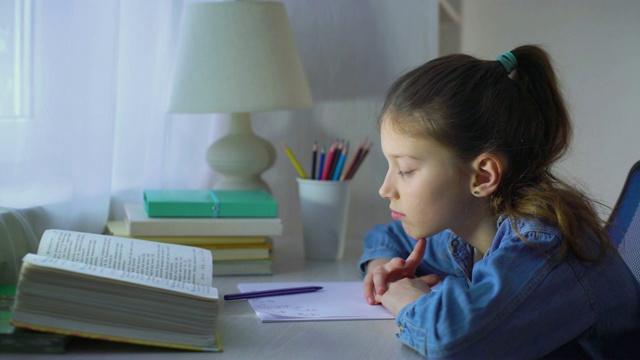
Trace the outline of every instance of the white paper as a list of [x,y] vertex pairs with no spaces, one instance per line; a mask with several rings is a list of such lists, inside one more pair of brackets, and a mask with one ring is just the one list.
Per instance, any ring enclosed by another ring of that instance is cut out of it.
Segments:
[[322,286],[323,289],[308,293],[267,297],[250,299],[248,301],[262,322],[318,321],[337,320],[395,319],[382,305],[369,305],[364,298],[362,282],[354,281],[352,282],[301,282],[259,283],[239,283],[238,287],[241,292],[246,292],[306,286]]
[[173,280],[208,286],[212,286],[212,261],[211,252],[205,249],[187,246],[96,234],[59,230],[47,230],[43,235],[38,250],[38,255],[56,258],[60,258],[91,265]]

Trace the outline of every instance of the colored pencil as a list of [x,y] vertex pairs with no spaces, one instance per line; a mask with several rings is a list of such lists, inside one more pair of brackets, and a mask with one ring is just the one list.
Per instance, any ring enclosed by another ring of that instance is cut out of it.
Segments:
[[338,164],[337,165],[334,174],[332,178],[333,181],[337,181],[340,180],[341,174],[344,167],[344,163],[346,159],[348,153],[349,147],[349,143],[347,142],[344,147],[342,152],[338,160]]
[[318,149],[317,142],[314,142],[314,144],[312,147],[312,160],[311,179],[315,179],[316,177],[316,166],[318,153]]
[[341,180],[346,180],[348,176],[359,159],[361,157],[363,149],[368,140],[368,135],[359,145],[351,161],[346,169],[343,173],[341,177]]
[[325,161],[323,172],[321,180],[327,180],[328,178],[329,172],[331,168],[333,160],[335,154],[335,150],[338,144],[334,141],[330,148]]
[[342,141],[338,140],[338,144],[335,151],[332,162],[327,178],[327,180],[332,180],[335,172],[336,168],[338,162],[344,147],[344,143]]
[[[350,146],[349,141],[338,139],[334,140],[328,149],[324,145],[320,147],[317,140],[313,142],[312,149],[312,154],[311,179],[325,181],[339,181],[350,180],[355,174],[368,154],[374,142],[368,142],[368,135],[359,144],[356,152],[348,163]],[[283,141],[282,144],[292,163],[302,178],[303,174],[306,176],[293,154]]]
[[299,175],[299,177],[303,179],[307,179],[308,178],[304,170],[300,165],[298,161],[293,153],[287,146],[284,141],[281,141],[281,144],[294,167],[297,171]]
[[365,159],[369,152],[371,147],[372,147],[373,143],[371,142],[367,147],[367,148],[363,150],[362,155],[354,167],[354,168],[351,173],[347,178],[348,179],[350,179],[354,177],[357,171]]
[[323,146],[320,153],[320,159],[317,174],[317,180],[321,180],[321,175],[323,172],[325,159],[326,153],[325,155],[326,150],[324,146]]

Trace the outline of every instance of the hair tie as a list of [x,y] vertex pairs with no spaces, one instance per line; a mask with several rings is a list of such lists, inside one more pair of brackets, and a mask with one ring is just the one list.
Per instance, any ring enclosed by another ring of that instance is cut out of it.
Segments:
[[500,62],[505,69],[508,75],[509,74],[517,67],[517,60],[515,56],[509,51],[503,53],[496,58],[496,60]]

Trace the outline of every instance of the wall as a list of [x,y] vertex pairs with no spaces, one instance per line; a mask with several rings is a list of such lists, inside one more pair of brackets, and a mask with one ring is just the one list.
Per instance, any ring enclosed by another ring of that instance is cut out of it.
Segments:
[[405,0],[398,2],[383,0],[368,0],[350,1],[338,0],[306,1],[284,0],[298,48],[313,96],[314,106],[311,110],[252,114],[254,131],[277,146],[277,163],[263,175],[280,205],[280,215],[283,219],[285,235],[301,235],[299,199],[297,194],[296,173],[279,144],[284,140],[293,151],[305,169],[311,169],[311,147],[314,141],[327,145],[337,138],[349,140],[353,150],[366,135],[374,144],[372,151],[353,180],[348,233],[355,237],[361,236],[376,223],[385,223],[391,220],[387,202],[378,196],[378,189],[384,178],[388,166],[379,148],[379,134],[376,126],[377,116],[387,88],[400,74],[436,56],[438,47],[438,3],[434,0]]
[[[553,57],[574,122],[575,130],[572,150],[558,166],[558,171],[567,178],[574,180],[589,191],[594,198],[609,206],[614,205],[630,167],[640,159],[640,148],[638,138],[640,128],[640,2],[633,0],[610,1],[606,0],[463,0],[461,42],[462,52],[490,59],[521,44],[533,43],[542,45]],[[603,209],[603,218],[609,214],[610,209]]]

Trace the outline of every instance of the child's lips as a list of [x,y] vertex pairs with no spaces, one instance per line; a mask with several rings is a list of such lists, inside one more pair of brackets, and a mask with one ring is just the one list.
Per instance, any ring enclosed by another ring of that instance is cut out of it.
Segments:
[[397,212],[393,210],[391,210],[391,216],[393,220],[398,220],[405,216],[404,214]]

